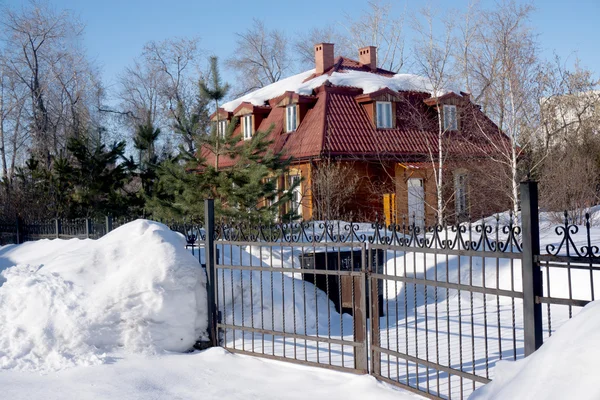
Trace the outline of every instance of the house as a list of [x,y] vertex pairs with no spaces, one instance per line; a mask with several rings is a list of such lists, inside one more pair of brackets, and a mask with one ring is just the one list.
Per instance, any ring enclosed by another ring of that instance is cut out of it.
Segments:
[[540,99],[541,114],[543,129],[538,133],[542,136],[538,138],[544,145],[549,147],[560,146],[571,143],[575,140],[580,140],[584,136],[586,131],[594,134],[598,133],[598,128],[600,121],[600,91],[596,90],[588,90],[590,91],[578,92],[569,94],[557,95]]
[[[509,201],[496,194],[487,173],[499,168],[490,162],[489,154],[494,152],[497,144],[506,145],[508,140],[471,100],[468,94],[434,90],[425,77],[408,74],[396,74],[377,67],[376,48],[371,46],[358,49],[358,60],[334,56],[334,44],[323,43],[315,45],[315,68],[282,80],[224,104],[211,118],[220,120],[220,131],[237,116],[239,122],[233,133],[250,141],[254,132],[269,130],[273,149],[294,160],[288,177],[280,182],[282,188],[293,187],[293,182],[302,181],[294,190],[294,200],[286,207],[298,212],[304,220],[315,219],[349,218],[364,220],[384,219],[389,222],[413,221],[421,225],[435,221],[438,204],[438,193],[442,193],[444,213],[448,218],[457,219],[507,209]],[[442,173],[442,185],[438,191],[438,171]],[[222,160],[220,165],[225,167],[233,160]],[[443,150],[440,164],[438,143]]]

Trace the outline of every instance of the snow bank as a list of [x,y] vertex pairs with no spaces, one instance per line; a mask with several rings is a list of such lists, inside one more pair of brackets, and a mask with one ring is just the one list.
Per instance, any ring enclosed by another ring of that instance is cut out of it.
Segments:
[[[362,71],[354,71],[334,72],[330,75],[322,75],[304,82],[316,71],[312,69],[276,82],[231,101],[222,105],[223,109],[230,112],[234,110],[243,102],[249,102],[255,105],[264,105],[266,101],[282,95],[288,90],[303,95],[310,95],[314,89],[320,86],[326,81],[330,81],[333,85],[354,87],[362,89],[365,95],[387,87],[397,91],[417,91],[429,93],[435,95],[432,85],[426,78],[412,74],[396,74],[390,77]],[[443,91],[437,94],[442,95],[447,92]]]
[[383,400],[395,400],[422,399],[421,396],[378,382],[372,376],[349,374],[325,369],[232,354],[221,348],[213,348],[205,351],[186,354],[167,354],[148,357],[133,354],[114,364],[96,366],[88,368],[75,368],[43,376],[15,371],[0,372],[0,385],[3,399],[18,400],[42,399],[47,400],[104,400],[125,399],[130,400],[197,399],[242,400],[252,399],[271,400],[329,400],[333,399],[356,400],[372,399]]
[[589,304],[577,315],[566,323],[537,351],[531,356],[516,362],[501,361],[496,364],[493,381],[474,392],[469,398],[470,400],[495,399],[600,399],[600,387],[598,383],[598,360],[600,356],[600,349],[597,344],[600,330],[600,302],[594,302]]
[[[183,237],[162,224],[138,219],[115,230],[97,241],[61,240],[32,242],[19,246],[6,246],[0,249],[0,269],[5,268],[1,275],[5,281],[0,288],[0,368],[28,370],[58,370],[73,366],[99,364],[107,360],[106,353],[119,349],[131,352],[152,353],[163,351],[186,351],[193,345],[196,339],[207,331],[205,275],[195,258],[186,250]],[[6,269],[6,263],[20,264]]]

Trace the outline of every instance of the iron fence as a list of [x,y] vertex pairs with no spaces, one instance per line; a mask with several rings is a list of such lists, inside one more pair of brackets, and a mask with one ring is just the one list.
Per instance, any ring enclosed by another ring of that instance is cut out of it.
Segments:
[[[184,235],[187,246],[205,268],[208,280],[209,333],[211,345],[222,346],[234,352],[357,373],[368,373],[381,380],[432,398],[465,398],[477,388],[493,379],[493,366],[502,359],[516,360],[532,353],[562,324],[595,298],[600,260],[600,251],[594,240],[588,214],[584,228],[575,225],[566,214],[562,225],[553,229],[558,241],[545,238],[541,248],[536,183],[528,182],[521,185],[522,203],[520,221],[513,215],[450,226],[419,227],[414,224],[383,225],[336,222],[304,222],[256,226],[215,220],[212,200],[205,201],[205,215],[202,222],[166,221],[169,228]],[[0,225],[0,237],[99,237],[127,221],[100,221],[37,223],[35,228],[8,224]]]

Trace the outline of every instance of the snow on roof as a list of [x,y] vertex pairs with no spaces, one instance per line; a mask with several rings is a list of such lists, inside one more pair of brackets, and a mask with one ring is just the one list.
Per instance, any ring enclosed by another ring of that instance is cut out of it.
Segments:
[[[249,102],[256,106],[263,105],[267,101],[283,94],[288,90],[303,95],[310,95],[314,89],[322,85],[327,81],[337,86],[355,87],[362,89],[365,95],[387,87],[396,91],[416,91],[429,93],[435,95],[433,86],[426,78],[412,74],[396,74],[390,77],[377,74],[371,72],[355,71],[334,72],[330,75],[321,75],[305,82],[316,71],[312,69],[276,82],[224,104],[223,109],[230,112],[237,108],[243,102]],[[438,90],[437,94],[442,95],[448,92],[444,90]]]

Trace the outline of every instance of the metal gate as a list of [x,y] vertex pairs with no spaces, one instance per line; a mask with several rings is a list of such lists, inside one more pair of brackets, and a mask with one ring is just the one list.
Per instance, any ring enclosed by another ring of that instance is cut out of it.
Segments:
[[[358,373],[368,373],[366,311],[366,243],[356,243],[341,248],[339,243],[323,242],[317,233],[309,237],[305,231],[300,235],[296,226],[249,232],[226,225],[218,227],[218,240],[213,243],[214,253],[219,255],[215,265],[215,308],[218,312],[216,327],[219,344],[233,352]],[[329,255],[324,264],[316,261],[321,254]],[[346,259],[341,256],[348,253],[350,258]]]
[[[211,337],[213,345],[221,345],[234,352],[357,373],[369,373],[381,380],[432,398],[466,398],[477,388],[490,381],[492,368],[498,360],[517,360],[534,352],[557,327],[595,297],[594,281],[600,282],[600,253],[591,242],[589,216],[587,220],[587,237],[575,238],[577,227],[565,217],[564,225],[555,230],[564,236],[561,242],[546,248],[547,255],[540,254],[537,191],[534,182],[521,185],[522,207],[521,224],[517,225],[512,215],[503,221],[498,217],[470,223],[424,229],[414,222],[396,225],[311,222],[252,227],[222,223],[215,227],[211,204],[207,203],[206,232],[215,232],[205,238]],[[557,292],[549,283],[564,275],[568,281],[568,293]],[[573,292],[572,278],[589,280],[590,292]],[[542,314],[542,304],[546,305],[547,313]]]

